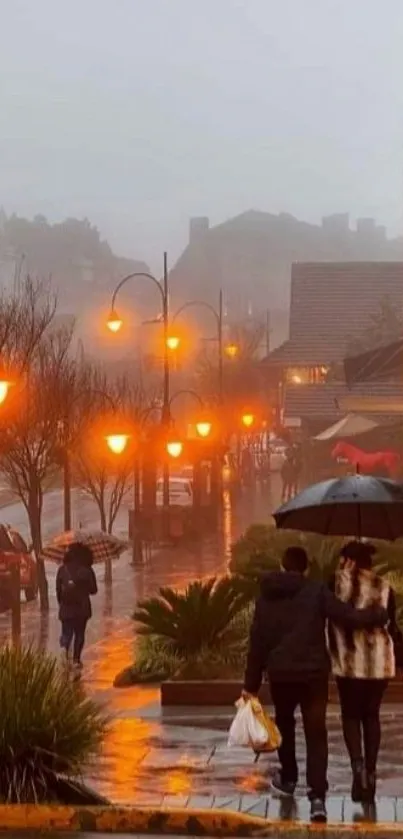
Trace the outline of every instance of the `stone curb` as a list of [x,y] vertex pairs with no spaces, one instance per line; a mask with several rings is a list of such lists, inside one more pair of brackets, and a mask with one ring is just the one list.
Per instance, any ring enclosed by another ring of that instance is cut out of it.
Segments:
[[300,823],[271,822],[261,818],[224,810],[190,810],[177,808],[161,809],[149,807],[140,808],[40,806],[30,805],[0,805],[0,831],[79,832],[94,833],[167,835],[227,837],[270,837],[287,836],[298,839],[312,835],[335,839],[342,836],[348,839],[359,836],[379,835],[384,839],[402,835],[402,825],[385,823],[344,825],[312,825]]

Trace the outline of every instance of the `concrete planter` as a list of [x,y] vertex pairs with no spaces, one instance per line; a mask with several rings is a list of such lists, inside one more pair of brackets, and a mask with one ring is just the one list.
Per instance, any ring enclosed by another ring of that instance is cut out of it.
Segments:
[[[242,688],[242,683],[238,681],[220,681],[166,681],[161,683],[161,707],[178,706],[228,706],[233,705],[240,695]],[[403,702],[403,679],[400,677],[390,682],[385,698],[385,702],[390,704]],[[263,704],[270,704],[270,692],[269,685],[265,683],[262,687],[260,695]],[[339,702],[335,683],[331,681],[329,688],[329,701],[335,703]]]

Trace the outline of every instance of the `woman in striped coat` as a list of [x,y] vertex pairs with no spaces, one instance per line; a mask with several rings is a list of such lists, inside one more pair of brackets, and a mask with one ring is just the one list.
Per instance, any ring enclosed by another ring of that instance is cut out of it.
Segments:
[[402,637],[396,623],[396,609],[394,593],[387,581],[372,570],[372,557],[375,552],[374,547],[368,543],[352,541],[343,548],[339,568],[331,584],[333,591],[341,600],[359,608],[377,605],[387,609],[389,616],[388,628],[351,632],[333,624],[329,625],[329,647],[333,674],[336,678],[340,700],[344,738],[349,754],[353,771],[352,796],[353,801],[374,801],[376,789],[376,767],[381,738],[380,710],[382,701],[389,679],[393,678],[396,672],[395,645],[401,643]]

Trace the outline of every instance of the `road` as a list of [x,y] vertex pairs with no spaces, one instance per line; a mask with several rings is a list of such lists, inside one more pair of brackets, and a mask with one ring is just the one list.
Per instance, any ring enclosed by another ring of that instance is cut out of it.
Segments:
[[[110,686],[117,671],[131,662],[133,653],[133,629],[131,616],[139,599],[154,593],[160,586],[167,585],[182,588],[195,578],[204,578],[225,572],[228,566],[232,542],[251,521],[268,521],[273,504],[273,492],[267,487],[256,493],[245,493],[234,502],[226,493],[222,528],[217,536],[194,545],[155,551],[146,565],[140,568],[133,568],[129,551],[114,563],[112,588],[103,584],[103,566],[97,566],[96,571],[99,583],[99,594],[94,600],[94,617],[89,626],[87,651],[88,673],[94,689],[105,689],[106,685]],[[56,652],[58,648],[59,630],[55,597],[55,564],[46,563],[50,594],[50,613],[46,616],[39,616],[37,603],[23,604],[22,622],[24,639]],[[63,496],[59,489],[46,495],[44,500],[43,531],[44,541],[63,529]],[[99,529],[99,518],[94,502],[80,491],[74,491],[72,500],[73,514],[73,525]],[[1,511],[1,520],[18,528],[28,538],[27,516],[22,504],[12,504]],[[119,513],[115,529],[116,534],[127,538],[128,501]],[[8,639],[10,628],[10,615],[0,615],[0,642]],[[277,486],[274,490],[277,503]]]

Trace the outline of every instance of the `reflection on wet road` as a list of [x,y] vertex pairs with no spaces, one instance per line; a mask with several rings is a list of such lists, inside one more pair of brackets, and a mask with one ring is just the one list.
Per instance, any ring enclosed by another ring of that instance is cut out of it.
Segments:
[[[202,579],[227,572],[232,542],[251,521],[269,521],[271,505],[270,488],[266,487],[262,492],[246,493],[235,501],[227,492],[224,497],[222,526],[218,536],[195,545],[173,549],[164,549],[154,553],[142,568],[132,567],[130,554],[125,555],[113,565],[113,585],[106,588],[103,582],[103,567],[96,567],[100,590],[93,603],[93,618],[89,625],[86,649],[84,679],[90,693],[101,702],[105,702],[114,720],[105,743],[102,761],[89,772],[90,781],[115,801],[130,801],[140,793],[148,794],[155,784],[166,795],[188,795],[194,787],[194,776],[198,773],[199,755],[207,753],[201,730],[194,730],[189,744],[190,729],[161,723],[159,707],[159,690],[153,687],[135,688],[125,691],[113,690],[112,685],[116,674],[133,661],[134,626],[131,618],[138,600],[154,593],[162,584],[182,588],[196,578]],[[50,614],[43,617],[39,614],[37,604],[22,604],[23,641],[57,653],[59,648],[59,626],[54,592],[56,567],[49,563],[47,569],[50,594]],[[163,743],[169,743],[175,757],[174,765],[158,767],[153,765],[155,749],[160,754]],[[0,614],[0,643],[9,639],[10,616]],[[59,528],[54,516],[55,495],[47,502],[53,516],[44,529],[48,533]],[[9,517],[17,525],[21,512],[12,507]],[[117,530],[122,533],[124,521],[120,519]],[[201,745],[194,753],[194,740]],[[212,743],[218,739],[214,733]]]

